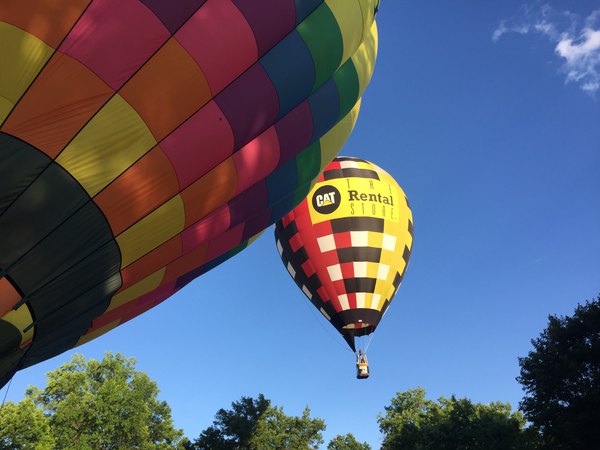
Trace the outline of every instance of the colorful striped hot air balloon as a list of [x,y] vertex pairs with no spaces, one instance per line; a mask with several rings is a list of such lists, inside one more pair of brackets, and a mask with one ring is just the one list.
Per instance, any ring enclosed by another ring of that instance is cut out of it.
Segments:
[[3,0],[0,4],[0,342],[0,386],[15,372],[98,336],[155,306],[198,276],[244,248],[250,239],[301,201],[320,172],[342,146],[355,123],[362,94],[372,74],[378,44],[374,19],[379,0]]
[[276,223],[275,236],[278,249],[283,262],[295,282],[312,303],[341,334],[355,352],[355,337],[367,335],[375,330],[395,295],[405,274],[413,244],[413,219],[407,198],[397,182],[386,172],[374,164],[357,158],[337,157],[329,164],[305,200]]

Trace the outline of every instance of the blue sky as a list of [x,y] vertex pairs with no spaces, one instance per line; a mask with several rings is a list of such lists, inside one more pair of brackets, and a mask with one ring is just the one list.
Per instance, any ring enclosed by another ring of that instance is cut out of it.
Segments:
[[[139,367],[158,383],[162,398],[170,404],[175,422],[192,439],[212,423],[215,411],[242,397],[263,394],[290,414],[298,415],[309,404],[313,415],[326,420],[325,444],[336,435],[350,432],[378,449],[381,441],[376,418],[397,392],[422,385],[430,398],[455,394],[480,402],[505,401],[516,407],[523,393],[515,379],[519,370],[517,360],[531,349],[530,341],[545,327],[548,314],[571,314],[577,303],[594,298],[600,291],[600,176],[600,9],[597,1],[451,1],[383,0],[379,15],[380,51],[373,80],[366,93],[358,123],[342,154],[371,160],[391,173],[405,190],[414,212],[415,236],[412,258],[400,290],[374,337],[369,353],[373,376],[364,382],[354,379],[353,357],[339,336],[309,304],[280,263],[271,228],[249,249],[196,281],[161,306],[77,350],[89,358],[100,358],[108,350],[137,358]],[[29,384],[44,386],[46,373],[68,360],[75,350],[16,374],[7,399],[18,402]]]

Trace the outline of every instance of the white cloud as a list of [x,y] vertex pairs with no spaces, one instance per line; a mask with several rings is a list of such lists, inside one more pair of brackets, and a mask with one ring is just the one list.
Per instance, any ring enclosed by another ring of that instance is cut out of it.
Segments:
[[513,33],[523,35],[534,33],[542,35],[555,45],[555,54],[562,60],[561,72],[565,74],[565,83],[577,83],[582,90],[592,95],[596,94],[600,89],[600,9],[594,11],[584,20],[579,16],[568,11],[558,11],[548,5],[541,5],[537,4],[533,6],[526,6],[521,9],[516,19],[506,20],[501,21],[492,35],[492,41],[497,42],[504,34]]

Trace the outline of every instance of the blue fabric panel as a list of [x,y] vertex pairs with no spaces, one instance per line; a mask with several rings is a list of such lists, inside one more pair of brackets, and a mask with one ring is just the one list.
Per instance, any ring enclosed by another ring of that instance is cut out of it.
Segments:
[[298,32],[294,30],[275,47],[263,57],[260,61],[276,89],[279,99],[279,118],[283,117],[303,100],[309,96],[315,81],[315,66],[310,52],[304,41]]
[[319,139],[337,123],[339,118],[339,109],[340,101],[337,86],[333,79],[330,79],[322,86],[310,97],[309,102],[311,108],[313,120],[313,140]]

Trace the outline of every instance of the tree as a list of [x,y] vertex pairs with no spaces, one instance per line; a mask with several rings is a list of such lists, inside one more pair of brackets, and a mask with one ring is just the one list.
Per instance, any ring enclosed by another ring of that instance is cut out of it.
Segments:
[[272,406],[270,401],[260,394],[257,399],[242,397],[240,401],[233,402],[230,410],[220,409],[216,414],[212,425],[203,431],[191,448],[201,450],[224,450],[315,449],[323,442],[321,432],[325,427],[324,420],[310,418],[310,409],[306,407],[301,417],[287,416],[281,407]]
[[49,421],[42,411],[37,408],[31,399],[25,399],[17,404],[10,402],[6,403],[0,410],[0,449],[39,450],[52,450],[56,444],[51,432]]
[[517,379],[523,386],[525,396],[519,405],[525,416],[541,434],[546,448],[556,450],[597,448],[600,436],[600,295],[596,300],[577,306],[572,317],[549,316],[548,326],[537,339],[531,340],[534,348],[525,358],[519,358],[520,375]]
[[92,360],[86,361],[82,355],[75,354],[70,362],[47,374],[48,380],[46,387],[42,390],[34,387],[29,388],[26,393],[27,398],[40,408],[49,421],[51,431],[55,440],[54,449],[172,449],[183,448],[180,444],[183,433],[173,427],[170,408],[166,402],[157,400],[158,390],[157,385],[144,373],[135,370],[135,360],[118,354],[107,353],[101,361]]
[[305,408],[301,417],[292,416],[288,416],[283,412],[283,408],[274,406],[270,406],[261,418],[251,439],[249,449],[264,450],[312,449],[316,450],[323,441],[321,433],[325,428],[325,423],[322,419],[316,418],[314,419],[310,418],[310,410],[308,406]]
[[204,430],[194,444],[194,448],[219,450],[242,449],[249,448],[251,439],[254,434],[260,418],[264,415],[270,405],[270,401],[260,393],[257,400],[250,397],[242,397],[238,402],[232,402],[232,410],[218,409],[213,425]]
[[358,442],[354,436],[350,433],[344,435],[339,435],[330,441],[327,447],[328,450],[372,450],[369,444],[365,442],[363,443]]
[[382,450],[400,449],[407,450],[454,450],[458,449],[481,450],[521,450],[533,447],[530,434],[525,428],[525,419],[518,411],[511,414],[511,406],[507,403],[498,402],[487,404],[474,403],[466,398],[459,399],[454,396],[447,398],[441,397],[437,402],[426,399],[424,389],[418,388],[397,394],[392,400],[390,406],[385,407],[386,413],[378,417],[379,426],[384,436]]

